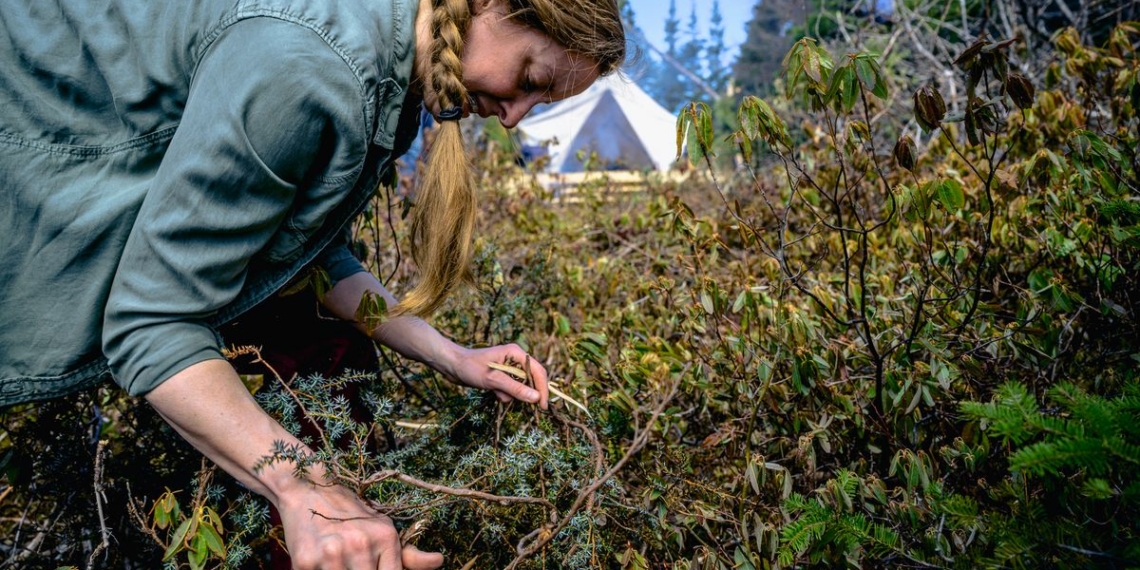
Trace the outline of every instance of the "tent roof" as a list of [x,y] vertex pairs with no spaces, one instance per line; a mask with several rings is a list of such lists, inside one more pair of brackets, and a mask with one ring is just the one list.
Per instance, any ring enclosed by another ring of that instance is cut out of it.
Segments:
[[624,163],[633,169],[652,168],[662,171],[668,170],[676,155],[676,119],[632,81],[612,75],[601,78],[583,93],[553,105],[548,110],[523,120],[517,127],[526,143],[535,144],[556,140],[557,144],[551,143],[549,170],[559,172],[578,171],[584,169],[576,156],[579,150],[595,151],[603,160]]

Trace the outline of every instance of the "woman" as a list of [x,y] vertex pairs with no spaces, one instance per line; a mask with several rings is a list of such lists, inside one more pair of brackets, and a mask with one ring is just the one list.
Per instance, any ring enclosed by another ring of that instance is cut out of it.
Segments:
[[[363,294],[380,294],[396,310],[374,331],[357,324],[361,332],[467,386],[546,406],[546,371],[515,345],[470,350],[452,343],[422,320],[466,274],[474,203],[457,120],[468,115],[495,116],[511,127],[536,104],[572,96],[621,63],[625,42],[614,0],[202,0],[192,3],[133,0],[23,0],[0,4],[0,376],[0,406],[63,395],[110,376],[132,394],[141,395],[198,450],[278,507],[296,569],[436,568],[443,557],[400,546],[394,527],[345,489],[322,485],[320,473],[298,480],[287,463],[254,471],[275,442],[300,443],[260,409],[220,353],[219,327],[261,302],[306,268],[321,266],[335,283],[321,303],[336,316],[351,322]],[[373,276],[365,272],[343,244],[344,229],[414,137],[420,103],[443,123],[417,195],[414,232],[421,281],[400,305]],[[531,362],[534,390],[487,366],[505,360]]]

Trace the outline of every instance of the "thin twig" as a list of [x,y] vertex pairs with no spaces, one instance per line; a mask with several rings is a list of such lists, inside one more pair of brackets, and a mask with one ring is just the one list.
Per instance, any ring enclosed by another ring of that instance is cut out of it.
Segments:
[[[546,525],[526,536],[517,547],[518,555],[504,570],[514,570],[526,559],[545,547],[567,526],[574,517],[602,486],[615,475],[637,454],[641,451],[648,442],[657,421],[677,394],[681,383],[679,378],[658,404],[644,428],[639,431],[623,456],[608,471],[579,493],[577,499],[556,523]],[[535,535],[539,537],[532,543],[526,542]]]
[[556,508],[551,502],[543,498],[529,497],[502,496],[475,490],[450,487],[427,482],[395,470],[385,470],[373,474],[360,482],[361,489],[386,480],[395,480],[405,484],[433,492],[471,499],[478,499],[502,504],[517,503],[536,504],[552,509]]
[[100,440],[97,445],[95,457],[93,483],[97,514],[99,520],[101,541],[93,550],[88,559],[87,570],[95,569],[95,560],[109,545],[109,532],[106,525],[103,504],[107,500],[104,493],[103,470],[103,460],[106,444],[106,440]]

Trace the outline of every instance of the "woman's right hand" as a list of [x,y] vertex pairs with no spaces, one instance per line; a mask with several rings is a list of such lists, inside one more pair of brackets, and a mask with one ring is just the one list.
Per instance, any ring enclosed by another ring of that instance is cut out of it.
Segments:
[[299,480],[297,490],[281,496],[278,505],[293,566],[297,570],[433,570],[440,567],[444,562],[442,554],[423,552],[413,546],[401,547],[399,535],[390,519],[372,510],[346,488],[338,485],[322,486]]

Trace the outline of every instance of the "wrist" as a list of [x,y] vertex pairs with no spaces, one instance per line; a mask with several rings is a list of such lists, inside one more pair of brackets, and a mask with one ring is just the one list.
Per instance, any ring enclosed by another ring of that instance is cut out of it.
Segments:
[[433,362],[426,362],[429,366],[438,371],[453,379],[459,378],[460,364],[464,359],[466,348],[448,339],[443,338],[436,348]]
[[[317,490],[330,485],[325,480],[325,471],[322,465],[313,465],[306,468],[304,474],[299,474],[294,461],[276,461],[257,470],[256,478],[263,488],[265,497],[281,510],[306,502],[305,496]],[[305,447],[305,453],[310,451]]]
[[421,318],[408,315],[403,315],[388,320],[377,328],[372,336],[374,340],[394,350],[403,356],[427,365],[442,373],[454,376],[463,355],[463,348],[446,337]]

